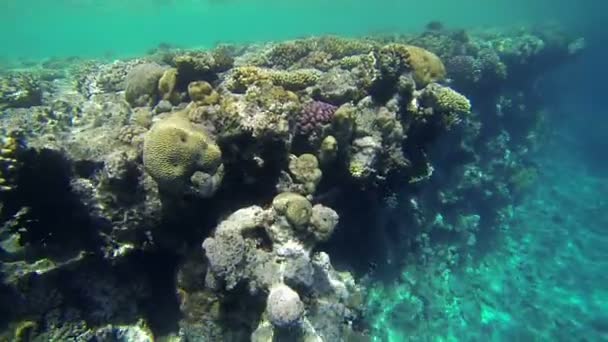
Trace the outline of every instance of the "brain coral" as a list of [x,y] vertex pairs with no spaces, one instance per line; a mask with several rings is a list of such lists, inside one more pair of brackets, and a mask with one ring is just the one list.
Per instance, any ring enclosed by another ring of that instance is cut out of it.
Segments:
[[412,72],[412,76],[418,89],[420,89],[433,82],[438,82],[444,79],[446,75],[446,71],[444,65],[439,57],[431,52],[422,48],[413,45],[397,44],[387,44],[380,52],[398,59],[401,64]]
[[303,196],[295,193],[285,192],[276,196],[273,200],[273,206],[278,213],[285,215],[290,224],[298,228],[302,227],[310,222],[312,211],[312,204]]
[[170,192],[183,192],[189,183],[194,173],[198,171],[212,173],[216,171],[221,162],[221,151],[212,139],[201,129],[194,125],[183,116],[180,111],[154,124],[144,139],[143,163],[146,170],[158,184],[160,189]]

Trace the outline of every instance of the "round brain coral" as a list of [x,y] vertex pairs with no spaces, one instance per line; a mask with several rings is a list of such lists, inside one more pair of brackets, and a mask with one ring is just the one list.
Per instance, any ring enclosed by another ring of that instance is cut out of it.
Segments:
[[169,192],[182,193],[187,187],[193,174],[198,171],[214,174],[221,162],[221,151],[212,139],[201,129],[195,126],[178,112],[154,124],[144,139],[143,163],[146,170],[157,183],[160,189]]
[[433,82],[437,82],[443,80],[446,75],[446,71],[444,65],[438,56],[429,51],[419,47],[408,45],[405,46],[406,56],[406,62],[412,71],[414,80],[416,83],[417,87],[421,88]]
[[290,224],[297,228],[301,228],[309,223],[312,215],[312,205],[304,196],[294,193],[288,192],[277,195],[273,200],[273,208],[279,213],[285,215]]
[[[385,64],[392,67],[390,72],[398,72],[401,66],[410,69],[417,88],[420,89],[433,82],[437,82],[441,81],[445,78],[446,74],[445,66],[439,57],[433,53],[425,49],[411,45],[393,43],[383,47],[380,52],[384,56]],[[397,60],[389,61],[396,58]]]

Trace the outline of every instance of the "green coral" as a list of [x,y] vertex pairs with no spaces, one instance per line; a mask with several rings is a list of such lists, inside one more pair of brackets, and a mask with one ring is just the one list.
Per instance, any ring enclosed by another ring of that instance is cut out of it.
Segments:
[[296,228],[304,228],[310,221],[312,214],[312,204],[303,196],[299,194],[290,192],[285,192],[276,196],[273,200],[272,206],[279,214],[284,215],[291,225]]
[[314,193],[318,184],[320,181],[322,176],[322,172],[319,168],[319,164],[317,158],[312,154],[303,154],[298,157],[292,158],[289,164],[289,172],[293,175],[296,182],[303,184],[306,192],[310,194]]
[[160,189],[168,192],[179,193],[183,192],[189,184],[193,175],[196,171],[211,173],[216,171],[221,162],[221,151],[212,139],[201,129],[192,124],[182,113],[178,112],[154,124],[144,139],[143,161],[145,169],[158,184]]

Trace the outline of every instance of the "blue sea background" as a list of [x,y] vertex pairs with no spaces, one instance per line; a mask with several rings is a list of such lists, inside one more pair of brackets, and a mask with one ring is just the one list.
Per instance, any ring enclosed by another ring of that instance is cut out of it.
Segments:
[[[498,1],[466,0],[390,1],[308,0],[304,1],[158,0],[29,0],[3,0],[0,6],[0,59],[36,60],[53,57],[77,57],[116,58],[142,54],[161,43],[184,47],[211,47],[219,43],[245,43],[287,39],[328,33],[351,36],[379,33],[419,31],[431,20],[439,20],[447,26],[460,28],[503,27],[556,23],[574,34],[585,37],[586,49],[577,60],[546,76],[538,86],[542,89],[556,140],[543,148],[536,158],[542,172],[537,185],[515,211],[519,224],[508,239],[517,246],[505,246],[486,261],[498,269],[479,277],[488,285],[501,283],[500,293],[510,299],[490,310],[501,327],[533,325],[535,340],[547,340],[547,322],[538,322],[523,312],[527,304],[545,311],[547,316],[535,317],[540,321],[560,317],[581,328],[563,338],[585,337],[590,341],[608,338],[608,198],[608,113],[606,109],[608,36],[605,26],[608,2],[599,0],[559,1],[504,0]],[[503,278],[513,274],[509,260],[515,254],[527,260],[540,275],[532,280]],[[526,341],[526,335],[498,334],[503,339]],[[398,341],[405,336],[395,332],[389,340]],[[395,329],[395,323],[387,322],[387,329]]]

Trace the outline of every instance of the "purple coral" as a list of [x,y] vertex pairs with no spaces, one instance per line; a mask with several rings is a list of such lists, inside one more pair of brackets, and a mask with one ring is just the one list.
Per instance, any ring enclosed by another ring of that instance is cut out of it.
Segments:
[[324,125],[330,123],[337,108],[336,106],[320,101],[314,101],[305,105],[302,110],[301,115],[297,118],[296,127],[296,132],[303,135],[309,134]]

